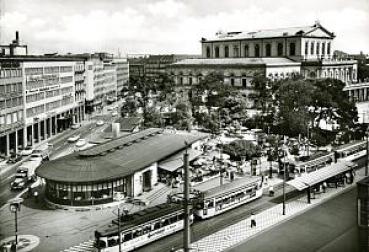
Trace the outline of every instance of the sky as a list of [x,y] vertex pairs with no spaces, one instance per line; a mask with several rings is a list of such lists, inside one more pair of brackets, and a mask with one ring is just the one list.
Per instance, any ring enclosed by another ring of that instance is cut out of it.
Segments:
[[121,55],[130,54],[163,54],[167,53],[186,54],[201,54],[200,41],[202,37],[213,37],[217,31],[252,31],[263,29],[311,25],[317,20],[327,29],[335,33],[334,48],[350,53],[369,52],[369,0],[254,0],[0,0],[1,19],[0,17],[1,30],[0,43],[9,44],[15,37],[15,31],[19,30],[22,43],[27,44],[29,52],[33,54],[50,53],[68,53],[99,52],[103,51]]

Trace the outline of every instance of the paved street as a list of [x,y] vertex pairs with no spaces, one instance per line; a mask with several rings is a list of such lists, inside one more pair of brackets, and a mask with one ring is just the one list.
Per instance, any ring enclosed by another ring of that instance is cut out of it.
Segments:
[[358,250],[357,243],[357,227],[356,218],[357,213],[356,204],[357,191],[355,186],[355,188],[329,200],[297,217],[292,219],[265,232],[229,250],[231,252],[274,252],[278,251],[289,252],[311,252],[315,251],[324,252],[353,252]]

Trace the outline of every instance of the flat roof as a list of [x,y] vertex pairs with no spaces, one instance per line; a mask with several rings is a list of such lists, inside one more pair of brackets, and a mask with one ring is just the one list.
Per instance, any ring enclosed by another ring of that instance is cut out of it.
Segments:
[[272,57],[268,58],[212,58],[190,59],[185,59],[172,64],[169,66],[181,66],[185,65],[189,66],[194,65],[194,66],[203,65],[237,65],[248,66],[246,65],[255,66],[274,66],[283,65],[300,66],[301,64],[300,62],[296,62],[290,59],[282,57]]
[[36,171],[37,176],[54,181],[72,183],[86,183],[106,181],[110,181],[130,175],[137,171],[141,170],[155,162],[162,160],[184,149],[189,145],[199,140],[206,138],[207,134],[175,133],[164,132],[159,129],[148,129],[138,133],[124,136],[91,148],[82,152],[78,152],[50,161],[43,163]]
[[325,167],[313,172],[311,172],[303,176],[299,177],[298,177],[286,183],[294,187],[298,190],[300,191],[305,189],[311,186],[313,186],[326,180],[337,175],[345,172],[351,169],[356,166],[356,164],[352,162],[348,161],[343,161],[341,160],[337,163],[335,163]]
[[261,181],[261,177],[257,176],[246,176],[241,178],[240,178],[233,181],[229,183],[224,184],[220,186],[216,187],[206,190],[198,190],[203,194],[203,198],[211,198],[217,196],[222,196],[222,194],[227,194],[240,188],[243,187],[243,188],[248,187],[252,184],[256,182]]

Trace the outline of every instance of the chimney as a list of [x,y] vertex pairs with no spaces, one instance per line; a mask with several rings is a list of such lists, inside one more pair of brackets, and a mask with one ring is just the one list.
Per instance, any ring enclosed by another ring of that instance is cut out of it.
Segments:
[[16,39],[15,40],[16,44],[19,44],[19,31],[16,31]]

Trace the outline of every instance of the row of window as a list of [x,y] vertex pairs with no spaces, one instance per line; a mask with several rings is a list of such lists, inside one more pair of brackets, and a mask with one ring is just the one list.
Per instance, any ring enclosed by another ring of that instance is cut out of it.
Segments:
[[36,93],[27,95],[26,97],[26,101],[27,103],[34,102],[41,100],[43,100],[45,97],[45,93],[43,92],[39,92],[41,93]]
[[16,111],[18,112],[9,113],[4,115],[0,115],[0,125],[8,125],[14,123],[21,122],[22,120],[22,111]]
[[21,77],[22,75],[22,70],[20,69],[1,69],[0,72],[0,77],[1,79],[8,78]]
[[28,118],[29,118],[42,113],[44,112],[44,104],[34,107],[30,108],[28,108],[26,112],[27,119]]
[[73,66],[50,66],[48,67],[36,67],[26,68],[25,71],[26,75],[33,75],[50,74],[57,74],[60,72],[64,73],[65,72],[73,72]]
[[33,80],[31,81],[27,81],[26,84],[26,89],[28,90],[37,89],[44,86],[44,84],[43,80]]
[[59,66],[52,66],[50,67],[44,67],[44,73],[46,74],[50,74],[59,73]]
[[22,83],[20,82],[16,83],[14,83],[2,85],[0,83],[0,94],[3,94],[15,92],[21,92],[22,90]]
[[12,97],[10,98],[9,98],[5,100],[1,100],[0,103],[0,109],[10,108],[20,106],[23,104],[23,101],[22,97]]
[[[317,42],[311,41],[310,44],[310,55],[315,55],[313,54],[320,55],[330,55],[331,53],[331,44],[330,42],[324,43],[326,42]],[[306,41],[305,44],[305,55],[308,55],[309,53],[309,41]]]
[[61,83],[65,83],[72,82],[73,81],[73,77],[71,76],[64,76],[66,77],[61,77],[60,80]]
[[47,183],[48,187],[49,187],[56,190],[71,191],[76,192],[80,192],[97,191],[105,189],[113,188],[126,184],[127,182],[126,178],[116,179],[118,180],[111,182],[107,182],[92,184],[79,184],[75,185],[71,184],[55,183],[51,181]]
[[[250,49],[249,45],[245,45],[244,48],[244,57],[250,57],[252,56],[257,57],[261,57],[261,48],[259,44],[255,44],[253,48],[254,55],[250,55]],[[266,43],[268,44],[265,44],[265,53],[264,53],[266,57],[271,57],[272,55],[272,46],[274,46],[270,43]],[[296,54],[296,43],[294,42],[290,42],[289,45],[289,56],[295,56]],[[277,46],[277,56],[283,56],[284,54],[284,47],[283,43],[278,43]],[[235,45],[234,47],[233,45],[233,57],[241,57],[240,53],[239,46]],[[224,57],[226,58],[230,57],[230,49],[228,45],[227,45],[225,46],[224,47]],[[219,58],[220,56],[220,50],[219,46],[215,46],[214,53],[215,54],[215,58]],[[211,58],[211,49],[209,45],[206,49],[206,56],[207,58]]]
[[73,66],[61,66],[60,68],[60,72],[63,73],[68,72],[72,72],[73,70]]
[[65,87],[61,89],[61,94],[63,95],[64,94],[73,92],[73,87]]

